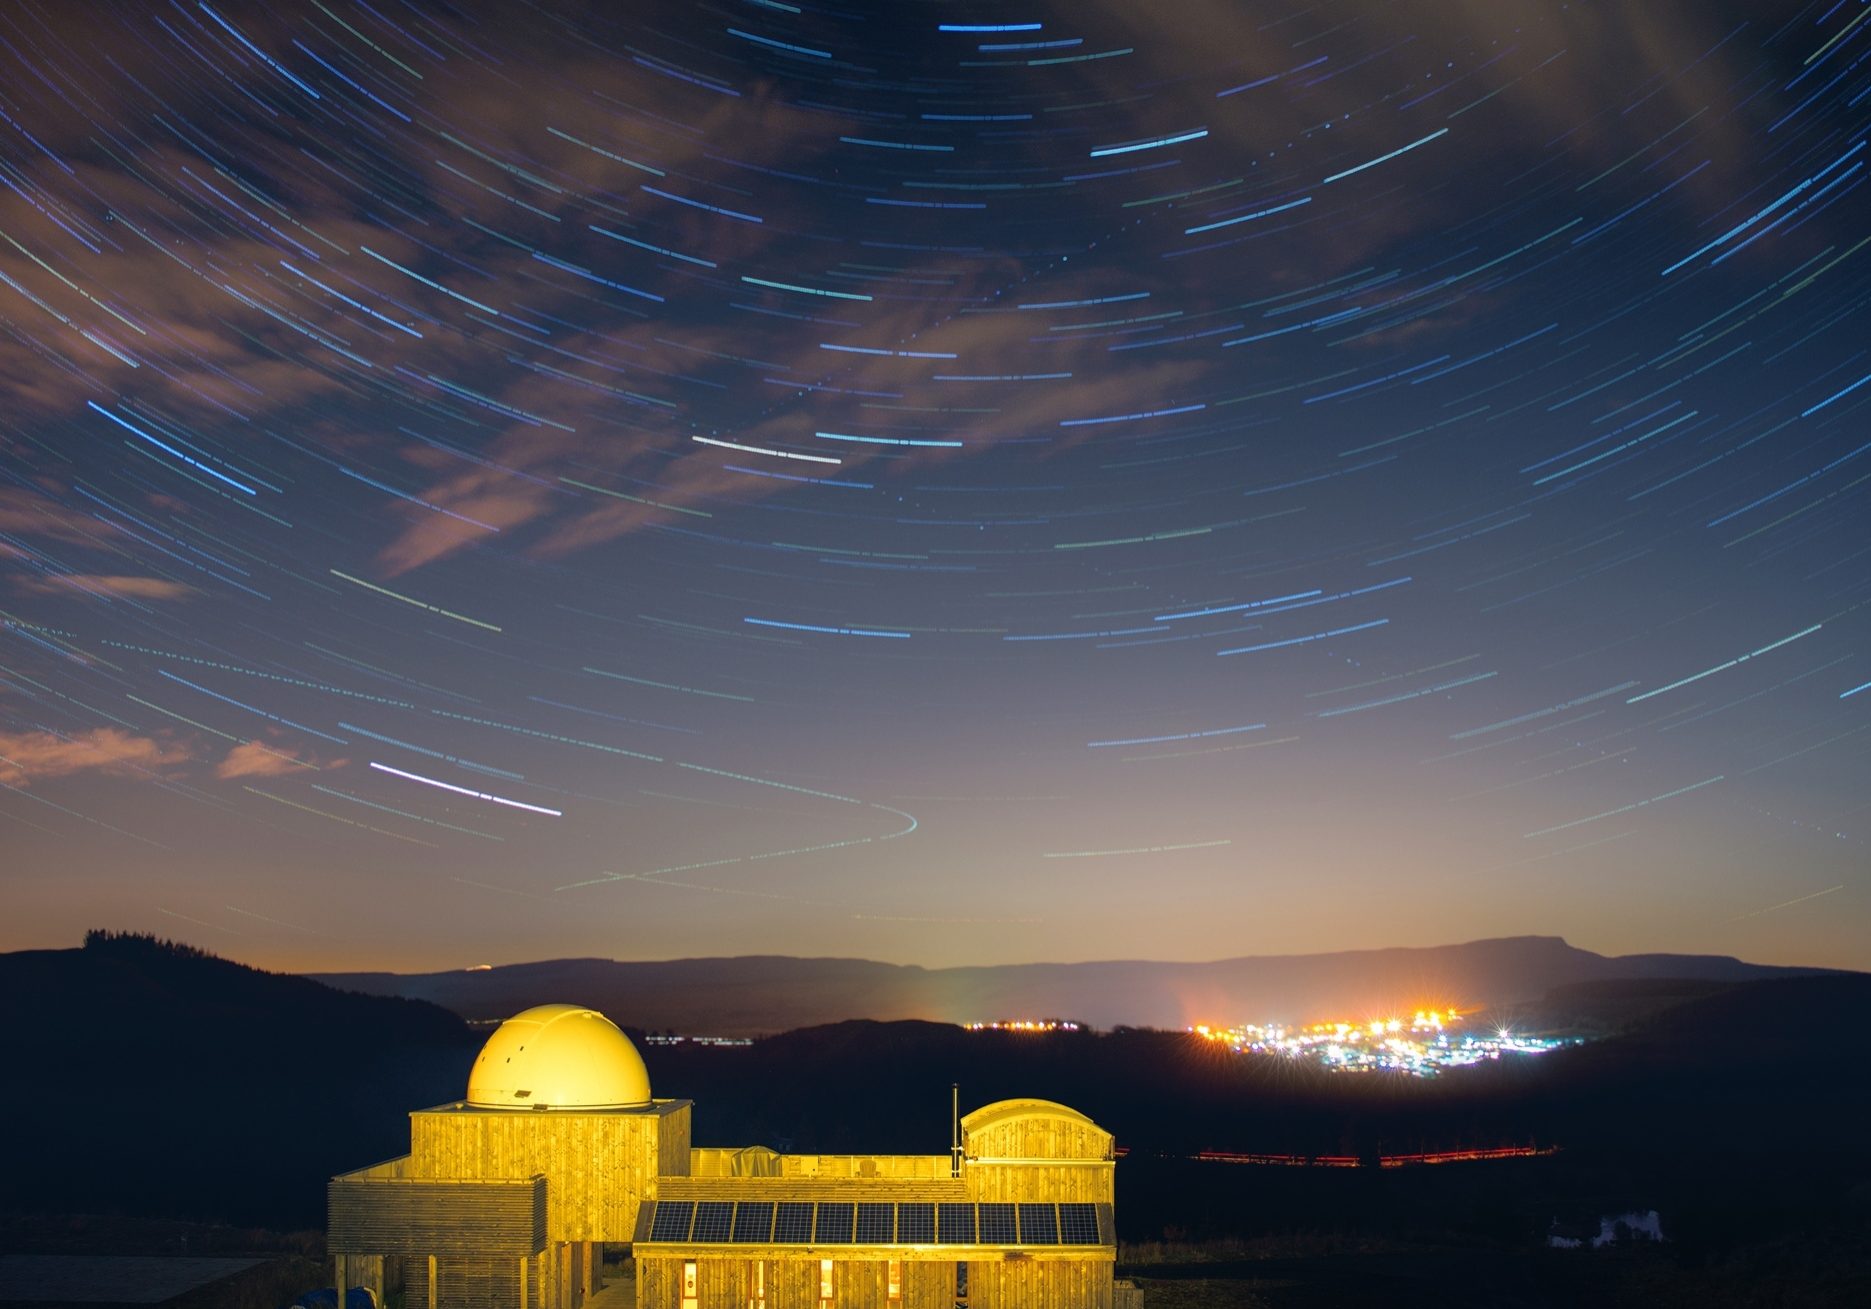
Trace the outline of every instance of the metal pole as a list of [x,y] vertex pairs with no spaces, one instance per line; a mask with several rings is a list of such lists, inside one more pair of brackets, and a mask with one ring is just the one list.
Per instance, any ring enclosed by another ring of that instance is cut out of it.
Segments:
[[959,1103],[959,1083],[952,1083],[951,1139],[951,1177],[959,1177],[961,1173],[962,1150],[960,1138]]

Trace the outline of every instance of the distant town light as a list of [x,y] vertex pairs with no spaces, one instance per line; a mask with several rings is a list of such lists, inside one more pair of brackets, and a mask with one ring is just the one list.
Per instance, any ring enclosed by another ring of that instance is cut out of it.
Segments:
[[1193,1025],[1186,1029],[1190,1034],[1242,1054],[1269,1054],[1309,1060],[1333,1071],[1356,1072],[1389,1071],[1430,1078],[1448,1069],[1497,1060],[1504,1055],[1537,1055],[1562,1046],[1583,1043],[1579,1038],[1557,1039],[1516,1036],[1503,1027],[1490,1036],[1455,1032],[1464,1016],[1452,1008],[1416,1010],[1407,1025],[1399,1018],[1373,1019],[1361,1024],[1324,1021],[1293,1030],[1279,1024]]

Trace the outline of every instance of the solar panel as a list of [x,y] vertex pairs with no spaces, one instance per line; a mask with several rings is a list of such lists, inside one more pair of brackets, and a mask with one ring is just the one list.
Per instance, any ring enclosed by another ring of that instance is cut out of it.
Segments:
[[935,1242],[935,1205],[927,1202],[898,1204],[898,1227],[897,1242],[903,1244],[929,1244]]
[[1099,1228],[1096,1205],[1089,1203],[1061,1203],[1059,1207],[1063,1243],[1074,1245],[1099,1245]]
[[729,1241],[733,1203],[704,1201],[697,1203],[694,1227],[691,1239],[696,1243],[709,1242],[720,1243]]
[[974,1205],[966,1203],[940,1203],[938,1207],[938,1223],[937,1242],[947,1244],[973,1244],[975,1240],[975,1222]]
[[770,1240],[773,1226],[774,1206],[773,1202],[756,1202],[742,1201],[737,1207],[732,1226],[732,1240],[736,1243],[765,1243]]
[[813,1205],[809,1202],[782,1202],[778,1204],[773,1231],[773,1241],[781,1243],[808,1244],[811,1240],[813,1217]]
[[983,1203],[978,1206],[979,1214],[979,1242],[985,1245],[1013,1245],[1018,1243],[1015,1224],[1015,1206],[1010,1203]]
[[[817,1207],[816,1241],[820,1243],[848,1243],[852,1240],[855,1211],[856,1206],[850,1202],[820,1202]],[[886,1228],[890,1217],[888,1205],[877,1205],[876,1208],[883,1210]]]
[[1018,1205],[1020,1236],[1020,1243],[1026,1245],[1051,1245],[1059,1243],[1059,1232],[1056,1209],[1052,1204],[1022,1203]]
[[[887,1203],[859,1203],[856,1207],[856,1242],[862,1244],[887,1244],[892,1242],[894,1235],[894,1205]],[[821,1216],[826,1207],[821,1206]]]
[[650,1240],[660,1242],[680,1242],[687,1240],[695,1206],[692,1202],[680,1201],[663,1201],[656,1203],[650,1230]]

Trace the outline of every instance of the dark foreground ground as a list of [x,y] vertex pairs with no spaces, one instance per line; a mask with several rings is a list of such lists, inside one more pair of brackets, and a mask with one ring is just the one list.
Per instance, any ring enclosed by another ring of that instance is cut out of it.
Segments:
[[1418,1306],[1556,1307],[1561,1306],[1709,1306],[1862,1306],[1871,1287],[1863,1275],[1862,1256],[1855,1268],[1841,1264],[1835,1250],[1818,1247],[1785,1251],[1787,1268],[1764,1267],[1752,1260],[1691,1269],[1661,1247],[1592,1252],[1511,1252],[1424,1248],[1162,1264],[1120,1262],[1119,1273],[1144,1288],[1148,1309],[1312,1309],[1327,1306],[1380,1305],[1414,1309]]

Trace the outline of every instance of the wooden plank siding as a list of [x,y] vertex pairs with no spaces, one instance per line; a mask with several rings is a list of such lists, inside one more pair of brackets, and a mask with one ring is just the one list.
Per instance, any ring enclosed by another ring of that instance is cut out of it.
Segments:
[[[435,1297],[438,1305],[464,1309],[510,1309],[517,1303],[519,1283],[517,1261],[506,1259],[437,1257]],[[425,1304],[427,1289],[425,1285],[418,1291],[413,1289],[408,1301],[413,1304]]]
[[834,1177],[870,1179],[947,1179],[951,1172],[951,1162],[948,1155],[828,1155],[787,1154],[777,1156],[778,1169],[781,1176]]
[[[957,1277],[955,1260],[915,1262],[905,1260],[901,1267],[901,1300],[888,1300],[888,1258],[841,1258],[834,1260],[832,1304],[838,1309],[953,1309]],[[753,1302],[755,1256],[740,1258],[697,1258],[698,1309],[744,1309]],[[799,1258],[795,1249],[787,1259],[765,1261],[765,1309],[820,1309],[820,1260]],[[637,1309],[680,1309],[683,1259],[659,1256],[637,1258]]]
[[1007,1258],[996,1261],[970,1261],[968,1272],[968,1309],[1112,1309],[1112,1267],[1107,1253],[1105,1261]]
[[990,1159],[1071,1159],[1104,1160],[1113,1158],[1113,1136],[1077,1111],[1051,1102],[1033,1100],[1002,1101],[974,1111],[962,1119],[964,1155]]
[[1114,1195],[1114,1161],[1087,1161],[1016,1163],[983,1162],[970,1159],[964,1165],[963,1179],[970,1199],[978,1201],[1068,1202],[1112,1203]]
[[779,1175],[781,1155],[769,1148],[760,1146],[741,1147],[692,1147],[688,1174],[692,1176],[729,1177],[774,1176]]
[[525,1181],[340,1177],[328,1183],[328,1245],[333,1252],[359,1255],[529,1255],[546,1247],[547,1179],[537,1175]]
[[945,1176],[939,1180],[899,1179],[882,1180],[830,1177],[710,1177],[662,1178],[655,1198],[667,1200],[732,1201],[964,1202],[971,1198],[966,1181]]
[[409,1176],[422,1179],[521,1178],[543,1173],[549,1180],[546,1196],[546,1233],[548,1241],[630,1241],[640,1200],[655,1196],[659,1177],[686,1173],[690,1158],[688,1101],[665,1101],[641,1111],[549,1111],[489,1110],[453,1105],[412,1113]]
[[1082,1114],[1065,1106],[1042,1100],[1008,1100],[982,1107],[962,1118],[963,1173],[971,1198],[981,1201],[1078,1202],[1110,1204],[1114,1201],[1114,1138]]
[[832,1258],[836,1263],[902,1260],[906,1266],[933,1262],[990,1261],[1072,1262],[1109,1265],[1114,1259],[1114,1246],[1106,1245],[1024,1247],[1017,1251],[1001,1246],[956,1245],[854,1245],[846,1243],[815,1245],[736,1244],[730,1247],[719,1243],[703,1244],[661,1242],[637,1244],[636,1255],[639,1262],[669,1259],[706,1261],[767,1259],[785,1263],[810,1263],[815,1269],[822,1258]]

